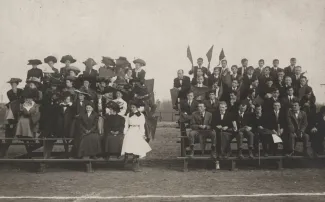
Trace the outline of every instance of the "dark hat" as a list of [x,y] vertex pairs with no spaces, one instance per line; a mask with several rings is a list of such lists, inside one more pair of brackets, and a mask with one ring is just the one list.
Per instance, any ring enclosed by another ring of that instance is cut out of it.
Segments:
[[132,100],[129,102],[129,106],[133,105],[137,107],[137,108],[141,106],[141,103],[138,101]]
[[126,57],[121,57],[123,56],[119,57],[120,58],[116,59],[116,66],[122,67],[126,67],[130,66],[130,64],[127,59]]
[[49,63],[51,60],[53,63],[57,63],[57,61],[56,57],[52,56],[49,56],[45,58],[44,61],[45,63]]
[[119,113],[120,111],[120,106],[118,105],[119,104],[113,101],[109,101],[106,106],[107,108],[111,108],[112,109],[116,112]]
[[69,68],[68,66],[66,70],[67,72],[74,71],[77,76],[80,72],[80,69],[77,67],[73,66],[69,66]]
[[77,61],[70,55],[66,55],[62,57],[60,61],[61,63],[65,63],[68,59],[70,62],[71,63],[73,63]]
[[23,90],[22,97],[26,99],[30,98],[33,99],[37,99],[39,95],[39,93],[37,89],[34,89],[26,88]]
[[247,71],[251,69],[254,70],[254,67],[252,66],[248,66],[247,69]]
[[87,67],[87,65],[92,66],[97,65],[97,64],[94,60],[93,58],[88,58],[87,60],[83,62]]
[[17,84],[23,81],[19,78],[12,78],[6,83],[17,83]]
[[28,60],[28,64],[26,65],[39,65],[43,63],[39,60],[37,59],[30,59],[32,60]]
[[72,76],[67,76],[66,75],[65,80],[75,81],[76,79],[76,77]]
[[139,58],[133,61],[134,64],[138,63],[142,65],[142,66],[146,66],[146,62],[143,60]]
[[102,62],[104,64],[110,66],[115,66],[115,64],[114,59],[113,59],[109,57],[104,57],[103,55],[102,59],[103,57]]
[[25,83],[34,83],[36,85],[40,85],[41,84],[41,80],[39,78],[35,77],[31,77],[25,81],[27,82]]
[[109,93],[111,93],[115,94],[116,89],[110,86],[109,86],[105,88],[104,93],[104,94]]
[[312,88],[309,86],[307,86],[305,90],[305,94],[308,94],[313,92]]

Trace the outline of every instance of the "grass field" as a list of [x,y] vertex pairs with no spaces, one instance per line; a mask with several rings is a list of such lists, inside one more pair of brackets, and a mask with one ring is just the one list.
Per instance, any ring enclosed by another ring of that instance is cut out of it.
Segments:
[[[253,194],[305,193],[325,193],[325,166],[314,165],[304,162],[297,163],[290,167],[289,162],[284,170],[277,170],[271,165],[265,165],[261,168],[251,164],[241,165],[239,171],[228,171],[226,166],[220,165],[225,168],[213,174],[211,163],[191,162],[189,166],[190,172],[186,173],[182,172],[182,161],[174,159],[179,155],[179,146],[177,142],[178,131],[171,123],[160,123],[157,132],[157,138],[151,142],[152,151],[142,163],[143,173],[134,173],[130,169],[123,170],[118,162],[108,165],[99,164],[94,166],[95,173],[84,173],[84,166],[80,164],[70,165],[53,165],[43,174],[38,174],[32,171],[33,166],[29,164],[13,165],[1,165],[0,172],[0,196],[9,196],[78,197],[80,198],[46,198],[38,199],[34,198],[18,199],[0,198],[1,201],[112,201],[133,201],[137,202],[166,201],[192,201],[242,201],[248,201],[253,202],[262,201],[325,201],[325,195],[311,196],[292,196],[282,195],[278,196],[262,195],[246,196]],[[135,195],[161,195],[157,198],[102,198],[116,196],[133,196]],[[9,151],[11,155],[24,152],[23,147],[11,147]],[[205,195],[203,196],[186,196],[182,198],[181,195]]]

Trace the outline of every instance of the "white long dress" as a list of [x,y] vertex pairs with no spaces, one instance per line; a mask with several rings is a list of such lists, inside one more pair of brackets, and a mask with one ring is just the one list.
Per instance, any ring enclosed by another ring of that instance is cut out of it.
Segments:
[[140,159],[141,158],[145,157],[147,152],[151,151],[151,147],[149,145],[145,140],[145,128],[144,130],[145,118],[142,112],[140,116],[134,115],[132,117],[126,116],[126,123],[128,126],[123,142],[121,155],[123,155],[126,153],[131,153],[135,155],[139,155]]

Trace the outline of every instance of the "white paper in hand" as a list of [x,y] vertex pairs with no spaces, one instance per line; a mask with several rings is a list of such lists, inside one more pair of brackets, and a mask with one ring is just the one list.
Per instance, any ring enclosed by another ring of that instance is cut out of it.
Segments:
[[272,136],[274,143],[281,143],[282,141],[282,140],[278,135],[274,134],[272,134]]

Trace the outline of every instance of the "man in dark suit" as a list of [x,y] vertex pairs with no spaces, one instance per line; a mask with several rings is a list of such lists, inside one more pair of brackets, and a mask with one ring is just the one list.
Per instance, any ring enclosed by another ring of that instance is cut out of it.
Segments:
[[279,98],[279,94],[280,94],[278,89],[274,87],[272,90],[272,96],[273,97],[264,99],[263,107],[263,111],[265,112],[274,110],[273,109],[273,104],[276,102],[280,102]]
[[262,88],[264,88],[266,85],[266,81],[271,79],[273,82],[273,79],[270,75],[270,67],[268,66],[267,65],[264,69],[263,73],[264,74],[260,75],[259,80],[259,82]]
[[248,105],[244,102],[240,104],[239,111],[233,115],[236,123],[236,126],[234,127],[234,131],[237,135],[238,154],[238,158],[242,159],[244,157],[242,153],[243,147],[243,139],[245,138],[248,140],[249,158],[254,158],[253,153],[254,135],[252,131],[252,114],[248,112],[246,112],[247,106]]
[[202,58],[198,58],[197,61],[198,66],[194,66],[189,72],[189,76],[190,75],[194,74],[194,78],[198,77],[197,76],[197,70],[200,69],[202,70],[203,74],[204,77],[205,75],[209,76],[211,75],[210,71],[205,67],[201,65],[203,65],[203,60]]
[[291,77],[294,73],[294,69],[296,65],[296,58],[291,58],[290,60],[290,64],[289,66],[284,68],[284,71],[286,76],[290,76]]
[[301,71],[301,66],[296,66],[294,69],[294,74],[292,76],[292,85],[296,88],[298,88],[300,84],[300,80],[303,76],[302,72],[301,74],[302,69]]
[[194,150],[195,138],[199,136],[202,154],[204,154],[205,148],[205,142],[206,138],[211,138],[211,156],[212,158],[216,158],[216,146],[215,148],[216,142],[216,135],[215,131],[211,128],[212,120],[212,114],[209,112],[207,112],[204,103],[199,103],[198,106],[198,111],[197,111],[192,114],[191,123],[191,129],[192,129],[189,134],[190,149],[191,151],[190,156],[194,156]]
[[258,67],[256,69],[255,67],[254,73],[254,77],[255,75],[258,79],[262,74],[264,69],[264,65],[265,63],[264,59],[260,59],[258,63]]
[[180,98],[182,100],[186,99],[187,93],[190,89],[191,87],[190,78],[186,76],[184,76],[184,71],[182,70],[178,70],[177,73],[177,78],[174,79],[174,82],[173,87],[178,89],[179,91],[178,98]]
[[181,109],[181,113],[184,113],[184,115],[191,116],[193,112],[197,110],[198,103],[194,98],[194,93],[191,91],[190,90],[187,94],[187,99],[183,100],[181,103],[180,107]]
[[231,88],[225,88],[224,92],[221,98],[222,102],[223,101],[229,102],[230,100],[230,93],[234,91],[235,93],[236,91],[237,100],[240,100],[240,94],[239,81],[235,79],[233,81],[232,79],[232,84]]
[[197,73],[197,77],[193,77],[191,83],[193,86],[202,87],[207,87],[208,85],[208,79],[201,75],[200,75],[201,73],[201,69],[198,69]]
[[226,159],[230,156],[231,149],[230,145],[231,141],[235,136],[232,132],[233,127],[232,118],[232,114],[228,112],[227,111],[227,106],[226,102],[222,101],[221,101],[219,105],[219,110],[213,113],[212,126],[212,128],[216,131],[217,139],[217,144],[218,156],[223,158]]
[[276,78],[278,77],[278,73],[279,71],[283,71],[283,69],[279,67],[279,61],[278,59],[274,59],[273,62],[273,66],[270,70],[270,74],[272,78]]
[[304,155],[308,157],[310,156],[308,152],[307,153],[308,148],[309,136],[305,131],[308,125],[306,113],[300,110],[300,106],[298,100],[294,100],[292,103],[292,110],[289,110],[287,117],[287,121],[289,132],[289,152],[286,156],[291,156],[293,155],[295,150],[296,140],[303,141],[303,149]]
[[208,77],[208,87],[210,87],[211,88],[217,81],[219,88],[221,85],[221,79],[220,72],[221,68],[219,67],[215,67],[213,73],[213,74]]
[[238,68],[238,72],[237,73],[242,76],[246,73],[248,65],[248,60],[245,58],[241,60],[242,67]]
[[312,146],[315,158],[316,157],[318,157],[318,155],[323,155],[324,153],[324,145],[325,127],[325,106],[321,106],[320,110],[316,115],[311,123],[308,124],[310,124],[311,132],[313,135],[312,142]]
[[305,92],[311,92],[312,90],[313,89],[309,86],[308,86],[307,82],[307,78],[304,76],[303,75],[300,79],[300,83],[297,87],[296,85],[296,94],[299,100],[301,100],[307,93]]
[[277,75],[278,76],[272,78],[276,78],[274,80],[274,86],[278,89],[279,89],[280,94],[280,98],[281,98],[286,94],[286,90],[284,86],[284,71],[282,70],[278,70]]
[[254,76],[254,68],[251,66],[250,65],[247,69],[247,73],[243,75],[242,80],[242,85],[241,85],[242,87],[247,89],[248,88],[249,88],[252,83],[252,82],[258,77]]
[[239,73],[238,75],[238,66],[236,65],[232,65],[231,68],[231,78],[232,82],[234,80],[238,80],[239,82],[240,84],[241,82],[242,77]]
[[218,108],[219,102],[218,97],[217,99],[214,91],[209,91],[209,99],[204,101],[204,103],[206,107],[206,111],[207,111],[213,114],[214,113],[216,112]]
[[291,107],[294,100],[298,100],[294,95],[294,88],[291,86],[289,86],[286,90],[287,94],[286,92],[287,95],[282,98],[281,103],[282,109],[287,113],[288,111]]
[[230,99],[227,105],[227,111],[232,114],[236,113],[237,112],[238,112],[239,107],[239,103],[237,95],[237,92],[236,91],[232,91],[229,93],[229,97]]

